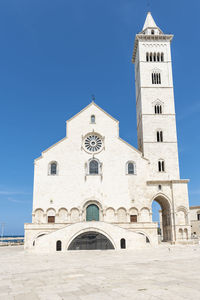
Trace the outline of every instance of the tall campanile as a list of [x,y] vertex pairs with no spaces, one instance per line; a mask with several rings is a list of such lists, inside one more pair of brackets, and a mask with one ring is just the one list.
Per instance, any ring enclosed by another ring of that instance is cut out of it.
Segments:
[[147,15],[144,26],[141,32],[136,35],[132,60],[135,65],[136,104],[137,116],[137,123],[138,145],[139,149],[145,157],[149,159],[152,167],[151,169],[152,173],[151,175],[154,179],[163,180],[179,179],[179,168],[177,142],[176,126],[173,85],[172,70],[171,51],[170,46],[173,36],[169,34],[164,34],[160,28],[156,24],[150,12]]

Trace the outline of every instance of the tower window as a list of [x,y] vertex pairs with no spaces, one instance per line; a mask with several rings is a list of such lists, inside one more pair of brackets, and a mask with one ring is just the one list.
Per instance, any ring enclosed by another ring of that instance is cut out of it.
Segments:
[[162,105],[158,104],[157,103],[154,107],[155,114],[162,114]]
[[151,30],[151,34],[154,35],[155,33],[155,31],[153,30]]
[[49,174],[52,175],[56,175],[57,173],[57,162],[52,162],[51,164],[50,162]]
[[161,84],[161,74],[158,72],[153,72],[152,75],[152,84]]
[[156,62],[156,53],[154,53],[153,60],[154,58],[154,62]]
[[164,160],[159,160],[158,163],[158,171],[160,172],[164,172],[165,170],[165,164]]
[[164,53],[161,53],[161,62],[165,61],[164,60]]
[[150,53],[150,62],[152,62],[152,53]]
[[99,174],[99,162],[98,161],[93,159],[93,161],[92,159],[89,163],[89,174]]
[[147,51],[146,56],[146,60],[148,63],[149,59],[149,53]]
[[161,61],[160,60],[160,53],[157,53],[157,62]]
[[91,123],[94,124],[95,122],[95,115],[92,115],[91,118]]
[[200,221],[200,213],[198,213],[197,216],[197,220]]
[[157,142],[163,142],[163,132],[161,131],[157,131]]

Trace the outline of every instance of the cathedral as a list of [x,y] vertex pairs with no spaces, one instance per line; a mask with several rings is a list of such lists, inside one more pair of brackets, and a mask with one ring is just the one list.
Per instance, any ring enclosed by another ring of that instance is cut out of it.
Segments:
[[[179,243],[188,243],[191,236],[191,229],[189,216],[188,179],[180,179],[179,168],[172,70],[171,52],[170,47],[173,35],[164,33],[156,24],[149,11],[142,30],[135,38],[132,61],[135,65],[138,150],[119,137],[119,122],[93,102],[67,121],[66,137],[42,152],[41,156],[34,160],[34,182],[32,223],[25,223],[25,249],[35,252],[50,252],[74,250],[115,249],[134,249],[148,247],[156,247],[160,242]],[[152,221],[152,204],[155,201],[160,204],[160,230],[158,235],[158,223]]]

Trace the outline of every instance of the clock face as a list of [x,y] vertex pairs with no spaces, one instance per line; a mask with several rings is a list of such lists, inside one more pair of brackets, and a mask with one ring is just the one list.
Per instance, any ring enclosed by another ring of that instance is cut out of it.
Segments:
[[94,153],[94,152],[98,152],[102,149],[103,143],[102,138],[99,136],[95,134],[89,134],[89,136],[88,134],[84,140],[84,146],[86,150],[86,151]]

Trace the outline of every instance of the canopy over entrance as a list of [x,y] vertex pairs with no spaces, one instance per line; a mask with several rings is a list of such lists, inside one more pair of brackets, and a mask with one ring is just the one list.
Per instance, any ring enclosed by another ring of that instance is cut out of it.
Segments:
[[114,249],[114,247],[110,240],[107,237],[100,233],[96,232],[87,232],[79,235],[71,242],[68,248],[68,250],[103,250]]

